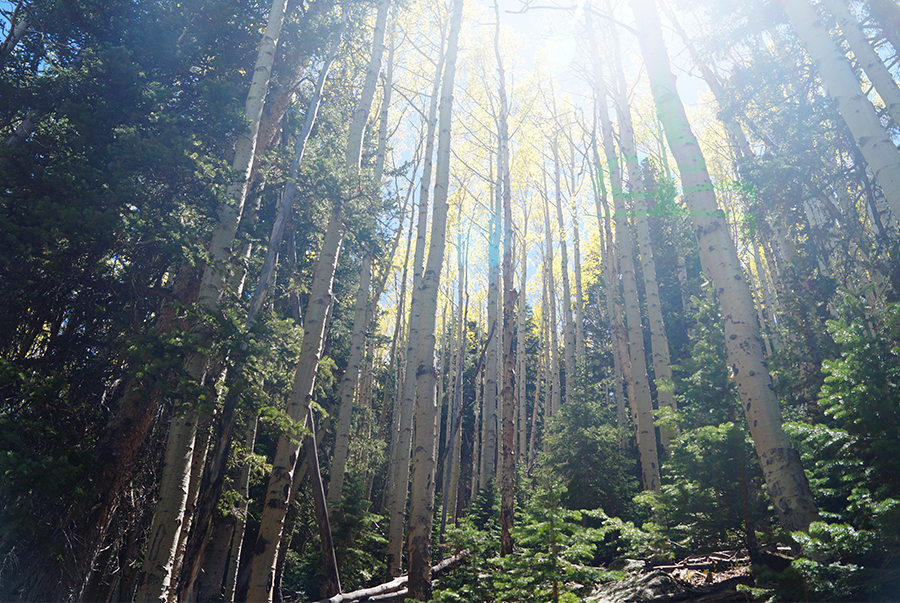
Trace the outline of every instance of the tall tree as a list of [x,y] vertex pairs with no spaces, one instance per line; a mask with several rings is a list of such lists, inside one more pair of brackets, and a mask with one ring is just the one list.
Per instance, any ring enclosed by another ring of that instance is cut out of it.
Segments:
[[454,83],[455,81],[459,34],[462,20],[462,0],[454,0],[448,38],[445,65],[441,86],[440,118],[434,193],[434,206],[430,247],[419,293],[422,301],[421,323],[417,349],[416,418],[416,443],[412,469],[409,535],[409,592],[412,597],[424,601],[431,599],[431,535],[434,499],[435,397],[436,372],[434,366],[436,310],[445,245],[450,173],[450,149]]
[[[508,116],[508,104],[506,88],[506,75],[500,50],[500,17],[498,3],[494,0],[495,25],[494,49],[497,62],[499,85],[499,169],[498,180],[503,209],[503,335],[501,409],[501,453],[500,487],[501,499],[500,519],[501,531],[501,555],[510,555],[513,550],[512,528],[514,524],[514,499],[516,474],[515,419],[516,399],[515,384],[516,380],[515,367],[516,360],[514,314],[517,295],[513,285],[514,269],[513,256],[514,252]],[[520,330],[518,338],[525,338]]]
[[[209,246],[212,261],[204,270],[199,289],[199,302],[206,310],[214,310],[219,306],[227,273],[226,262],[230,259],[232,247],[247,197],[250,173],[254,159],[261,116],[275,54],[284,21],[287,0],[274,0],[270,9],[267,27],[260,45],[245,109],[248,127],[237,139],[232,167],[237,177],[228,187],[227,200],[218,210],[217,221]],[[199,416],[196,408],[190,407],[178,413],[171,423],[160,487],[159,502],[149,534],[149,546],[137,595],[137,601],[167,601],[180,530],[183,522],[189,489],[190,473]],[[195,353],[186,362],[186,372],[198,383],[203,385],[209,360],[204,354]]]
[[778,0],[807,49],[827,89],[834,100],[841,115],[853,135],[854,140],[880,185],[895,221],[900,221],[900,153],[891,141],[872,105],[860,89],[860,84],[846,58],[832,40],[824,24],[807,0]]
[[615,211],[613,215],[616,227],[616,257],[621,275],[632,382],[634,396],[629,398],[639,452],[643,486],[645,490],[658,491],[660,487],[656,432],[653,420],[651,396],[647,371],[643,332],[634,263],[633,244],[630,226],[626,217],[629,213],[625,205],[625,195],[619,161],[613,139],[613,129],[607,105],[607,93],[597,51],[592,22],[587,11],[586,25],[591,46],[594,78],[603,145],[609,168],[612,193]]
[[651,89],[668,142],[679,168],[683,187],[704,262],[713,280],[724,317],[727,356],[756,448],[770,496],[785,530],[805,529],[819,516],[797,452],[783,429],[779,404],[764,355],[753,302],[723,213],[717,206],[715,194],[699,144],[691,129],[675,85],[653,0],[631,0],[631,6],[639,21],[638,38],[651,82]]
[[[322,356],[327,313],[333,298],[332,286],[344,232],[344,199],[336,199],[325,232],[319,257],[316,263],[304,321],[304,335],[286,411],[295,424],[305,422],[313,394],[318,365]],[[253,601],[270,601],[276,554],[281,537],[284,518],[290,502],[290,493],[295,473],[294,469],[299,451],[299,433],[282,434],[279,439],[267,490],[259,532],[255,545],[246,600]],[[350,183],[358,184],[360,177],[360,165],[365,128],[374,98],[384,47],[384,32],[391,0],[382,0],[378,7],[373,35],[372,50],[360,98],[354,110],[348,130],[345,157],[346,176]]]

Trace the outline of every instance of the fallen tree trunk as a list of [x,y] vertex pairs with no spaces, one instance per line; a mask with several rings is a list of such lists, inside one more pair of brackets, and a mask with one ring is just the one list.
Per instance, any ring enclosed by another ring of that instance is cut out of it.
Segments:
[[[401,576],[388,582],[372,587],[347,593],[340,593],[330,598],[317,601],[314,603],[351,603],[356,601],[367,600],[374,597],[403,589],[406,585],[408,580],[408,576]],[[469,553],[468,548],[444,560],[431,568],[431,578],[433,579],[445,571],[453,567],[463,560]]]

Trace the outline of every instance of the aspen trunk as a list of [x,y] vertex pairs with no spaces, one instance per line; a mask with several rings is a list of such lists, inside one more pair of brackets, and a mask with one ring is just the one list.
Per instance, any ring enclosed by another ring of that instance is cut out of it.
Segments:
[[554,137],[552,145],[554,163],[557,224],[559,229],[560,243],[560,270],[562,283],[563,307],[563,333],[564,363],[566,374],[566,382],[565,395],[560,403],[566,403],[570,398],[574,381],[575,369],[575,343],[570,284],[568,270],[568,260],[566,228],[564,223],[562,208],[563,204],[562,185],[562,179],[558,145],[558,132]]
[[528,261],[527,250],[528,220],[529,216],[526,209],[522,226],[521,255],[521,268],[520,287],[518,298],[516,337],[517,349],[516,353],[517,361],[517,370],[518,432],[517,457],[527,461],[527,402],[526,398],[527,388],[526,333],[526,322],[527,302],[526,298],[527,266]]
[[501,223],[499,189],[495,182],[492,198],[493,208],[489,245],[488,274],[489,284],[487,306],[487,332],[494,335],[489,339],[486,360],[483,400],[482,430],[481,478],[480,489],[488,488],[496,476],[496,468],[498,445],[498,397],[500,386],[498,382],[500,375],[501,325],[500,296],[501,281],[500,260],[500,238]]
[[[314,388],[316,374],[323,350],[327,312],[333,298],[332,287],[344,230],[342,204],[336,201],[323,240],[322,249],[315,267],[304,323],[304,336],[286,411],[290,418],[300,424],[305,423]],[[267,601],[271,599],[272,578],[278,549],[294,479],[294,469],[299,452],[298,439],[300,434],[294,433],[279,438],[251,566],[247,597],[248,601]],[[382,0],[378,8],[371,55],[362,92],[349,127],[345,159],[348,176],[359,172],[363,135],[374,97],[384,46],[384,31],[391,0]]]
[[308,140],[311,134],[321,103],[323,89],[331,67],[337,55],[347,18],[345,14],[341,29],[330,43],[324,63],[319,73],[313,95],[309,102],[306,117],[295,147],[295,152],[289,176],[286,181],[285,188],[280,199],[271,231],[264,261],[257,284],[252,296],[247,321],[248,325],[252,325],[268,295],[286,227],[289,221],[296,192],[296,183]]
[[556,299],[555,290],[555,283],[553,269],[553,242],[547,195],[546,176],[543,196],[544,208],[544,226],[546,241],[544,260],[546,275],[546,291],[547,297],[544,301],[544,312],[548,311],[549,320],[548,329],[550,376],[550,390],[549,403],[546,408],[546,416],[553,416],[559,411],[561,394],[560,390],[557,333]]
[[341,503],[342,488],[349,446],[351,423],[353,406],[365,344],[368,323],[367,314],[372,263],[371,253],[366,252],[363,258],[355,309],[351,344],[347,367],[343,376],[338,393],[339,404],[338,421],[335,438],[331,475],[328,488],[327,502],[332,511]]
[[574,314],[576,361],[576,382],[580,382],[583,377],[586,354],[584,335],[584,299],[582,281],[582,270],[580,244],[580,232],[578,216],[578,204],[574,197],[573,190],[572,205],[573,233],[573,256],[575,276],[575,297],[573,307]]
[[514,500],[516,469],[515,430],[515,413],[516,403],[515,380],[514,315],[517,293],[513,286],[514,269],[513,258],[512,203],[507,99],[504,69],[499,45],[500,27],[498,2],[494,0],[494,8],[496,23],[494,47],[498,68],[500,106],[498,129],[499,146],[498,181],[500,188],[498,198],[502,199],[503,215],[503,257],[502,261],[503,283],[503,318],[502,359],[503,363],[501,401],[501,454],[500,483],[501,505],[500,512],[501,540],[500,555],[504,556],[513,553],[513,541],[511,531],[514,524]]
[[163,469],[164,480],[160,484],[159,500],[150,531],[150,538],[135,600],[139,602],[152,601],[166,603],[171,582],[177,543],[188,495],[190,472],[198,420],[198,411],[190,410],[173,418],[169,432]]
[[206,464],[207,454],[210,442],[211,417],[204,413],[199,418],[200,422],[190,469],[188,494],[173,566],[173,579],[170,585],[168,596],[168,603],[174,603],[187,580],[188,574],[182,566],[189,533],[192,529],[192,521],[195,516],[203,471]]
[[446,64],[442,80],[439,133],[431,238],[427,262],[419,292],[422,302],[419,339],[417,348],[416,419],[416,441],[412,472],[408,557],[410,565],[409,574],[409,595],[425,602],[431,598],[431,538],[434,498],[435,387],[436,373],[434,368],[435,322],[441,272],[443,263],[447,221],[450,166],[450,146],[454,85],[459,34],[462,18],[462,0],[454,0],[447,48]]
[[655,431],[644,347],[643,333],[634,264],[633,245],[624,201],[625,193],[623,189],[621,174],[613,140],[613,130],[606,102],[606,87],[600,66],[592,24],[588,16],[587,25],[591,46],[594,70],[594,84],[597,90],[598,107],[601,126],[602,140],[608,163],[615,211],[614,218],[616,226],[617,260],[621,274],[632,381],[633,397],[629,395],[639,451],[643,486],[645,490],[659,491],[660,485]]
[[[634,133],[627,96],[627,88],[616,36],[614,36],[615,65],[617,73],[617,100],[620,129],[619,138],[625,163],[630,180],[645,294],[646,308],[650,333],[651,357],[655,378],[658,407],[666,407],[674,411],[677,407],[675,396],[668,339],[662,312],[649,224],[649,201],[644,189],[642,173],[634,140]],[[675,433],[668,429],[660,429],[660,438],[663,449],[668,453]]]
[[892,213],[895,222],[900,221],[900,153],[889,138],[874,108],[860,89],[860,83],[854,74],[845,56],[833,42],[825,25],[807,0],[779,0],[818,70],[823,82],[834,100],[840,113],[850,130],[861,152],[881,187]]
[[[234,534],[231,545],[230,555],[224,581],[223,592],[224,600],[228,602],[234,601],[240,558],[245,532],[247,508],[249,501],[249,489],[250,467],[249,461],[245,460],[238,483],[238,493],[240,497],[240,501],[236,515],[236,520]],[[255,446],[258,423],[258,417],[252,417],[245,436],[244,444],[248,454],[252,453]]]
[[783,528],[789,531],[805,529],[819,516],[797,452],[782,427],[779,404],[763,353],[752,299],[738,259],[733,241],[729,238],[724,213],[717,207],[715,195],[697,139],[691,131],[681,101],[677,94],[662,37],[656,9],[652,0],[631,0],[632,9],[640,18],[639,40],[650,78],[652,91],[669,144],[678,165],[701,251],[716,287],[724,319],[727,355],[771,498]]
[[450,411],[449,450],[445,466],[443,484],[444,502],[442,509],[440,532],[441,543],[443,543],[448,515],[455,525],[457,507],[460,469],[461,436],[459,429],[463,389],[463,374],[465,363],[467,331],[466,324],[467,317],[466,272],[462,240],[462,233],[459,233],[458,256],[458,310],[457,331],[454,385],[452,389],[452,402]]
[[440,56],[438,57],[427,121],[426,141],[419,198],[419,209],[413,271],[413,288],[410,306],[410,314],[406,345],[404,377],[399,417],[394,419],[397,445],[392,449],[389,470],[389,494],[387,502],[389,516],[388,541],[386,556],[387,578],[399,577],[402,567],[403,534],[405,525],[410,465],[410,452],[412,440],[412,425],[416,393],[416,350],[421,312],[420,294],[427,233],[428,209],[431,181],[440,80],[444,62],[444,47],[442,38]]
[[823,0],[824,4],[835,18],[854,55],[885,104],[886,110],[896,124],[900,126],[900,88],[883,61],[865,37],[856,18],[852,15],[844,0]]
[[[332,285],[343,234],[343,213],[336,207],[330,218],[314,273],[312,285],[304,322],[304,335],[299,358],[287,406],[287,414],[295,423],[304,424],[314,389],[317,367],[322,355],[327,312],[333,298]],[[294,479],[294,470],[300,447],[296,443],[301,437],[300,432],[279,438],[267,491],[258,535],[251,564],[247,601],[268,601],[271,597],[272,576],[286,512],[290,501],[289,495]]]
[[[403,337],[406,295],[408,276],[409,258],[412,245],[412,234],[414,230],[415,216],[411,213],[402,274],[400,281],[400,291],[398,297],[398,303],[388,364],[391,370],[392,379],[387,383],[384,389],[382,413],[382,423],[389,443],[388,456],[391,457],[398,446],[399,431],[395,426],[399,425],[401,401],[400,390],[403,376],[402,367],[404,356],[399,346],[404,345]],[[392,490],[390,479],[392,468],[389,464],[387,468],[387,475],[381,499],[381,508],[387,508],[389,495]],[[387,420],[388,400],[393,400],[391,407],[390,421]]]
[[[313,491],[314,505],[318,528],[323,568],[326,578],[327,596],[333,596],[342,592],[332,536],[329,522],[327,505],[320,472],[316,442],[316,429],[312,414],[307,412],[307,426],[310,431],[305,439],[306,459],[310,469],[309,473],[310,485]],[[286,504],[290,505],[290,498]]]
[[22,6],[23,2],[20,0],[16,5],[10,18],[10,29],[5,39],[0,45],[0,67],[2,67],[6,59],[18,43],[30,29],[30,23]]
[[[205,267],[200,283],[199,302],[206,309],[216,309],[219,305],[226,277],[225,264],[231,256],[231,250],[246,199],[250,172],[254,157],[260,120],[272,66],[285,15],[286,0],[274,0],[271,6],[266,30],[260,45],[250,89],[245,105],[245,114],[248,120],[248,129],[240,134],[235,145],[235,156],[231,166],[237,177],[226,189],[227,201],[218,209],[216,225],[212,235],[209,250],[213,261]],[[136,597],[137,601],[166,601],[173,570],[179,532],[187,502],[190,471],[196,433],[197,415],[194,409],[181,412],[173,421],[167,446],[165,463],[160,481],[160,502],[149,536],[149,545],[140,586]],[[186,363],[187,372],[198,384],[203,382],[207,359],[202,354],[194,354]]]

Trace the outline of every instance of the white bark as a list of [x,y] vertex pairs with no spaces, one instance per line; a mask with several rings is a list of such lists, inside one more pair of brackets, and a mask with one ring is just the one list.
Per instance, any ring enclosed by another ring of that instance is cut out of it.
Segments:
[[562,179],[558,145],[558,132],[554,137],[552,145],[555,175],[555,201],[560,241],[560,270],[562,283],[563,307],[563,333],[564,363],[566,374],[566,384],[565,395],[560,403],[565,403],[570,400],[575,378],[575,340],[568,263],[567,238],[562,209],[563,204]]
[[887,68],[884,62],[871,45],[864,35],[856,18],[850,12],[845,0],[822,0],[824,4],[836,19],[844,36],[857,60],[885,104],[886,109],[896,125],[900,125],[900,88]]
[[176,549],[188,497],[191,464],[197,429],[198,411],[190,410],[174,417],[170,426],[163,469],[164,480],[160,483],[159,500],[152,523],[139,586],[135,597],[135,601],[166,603],[171,582]]
[[759,330],[750,292],[739,262],[734,244],[729,236],[724,214],[717,206],[715,195],[698,142],[691,130],[677,92],[663,42],[656,9],[652,0],[631,0],[632,9],[640,18],[639,40],[651,83],[651,88],[669,145],[678,164],[687,203],[691,211],[701,253],[715,285],[724,320],[727,356],[768,488],[768,492],[784,529],[789,531],[805,529],[819,516],[797,452],[782,427],[779,404],[763,353]]
[[434,491],[434,445],[435,387],[436,373],[434,368],[435,322],[441,272],[444,258],[449,188],[451,127],[459,32],[461,27],[463,1],[454,0],[450,31],[448,38],[446,64],[442,80],[438,149],[434,193],[434,206],[429,253],[419,292],[422,302],[419,339],[417,348],[416,421],[415,452],[413,457],[409,535],[409,591],[412,596],[423,601],[431,599],[431,534],[433,519]]
[[371,253],[366,253],[363,258],[359,286],[354,313],[353,329],[347,367],[341,381],[338,392],[339,408],[330,481],[328,486],[327,503],[332,511],[341,501],[342,487],[349,448],[350,434],[353,405],[365,346],[367,327],[367,313],[372,263]]
[[[343,214],[337,207],[332,213],[323,241],[323,246],[314,272],[309,301],[304,320],[304,333],[300,354],[287,404],[286,412],[296,425],[303,425],[306,420],[309,404],[312,399],[318,365],[323,350],[326,315],[333,298],[332,285],[343,235]],[[268,484],[260,527],[251,564],[251,574],[247,601],[267,601],[271,599],[272,576],[286,512],[290,501],[290,494],[302,433],[298,432],[280,436],[273,462],[273,469]]]
[[900,221],[900,153],[887,134],[874,108],[860,88],[860,84],[844,55],[831,39],[827,28],[807,0],[779,0],[817,68],[825,86],[836,103],[840,113],[851,132],[857,145],[881,187],[896,222]]
[[[674,411],[677,407],[672,376],[670,352],[664,319],[662,313],[653,247],[649,227],[649,201],[644,189],[642,173],[634,140],[634,130],[631,119],[624,73],[621,63],[621,58],[616,44],[617,100],[620,130],[619,139],[631,187],[645,295],[645,299],[650,335],[651,357],[655,378],[658,408],[667,407]],[[660,439],[664,450],[668,453],[675,432],[668,429],[660,429]]]
[[657,448],[645,354],[642,327],[633,256],[633,245],[624,201],[625,194],[622,184],[622,179],[613,139],[613,129],[606,102],[606,87],[600,66],[591,20],[587,18],[587,24],[592,53],[594,75],[603,145],[609,168],[615,213],[614,218],[616,227],[617,259],[621,275],[631,371],[632,390],[628,394],[636,430],[636,435],[639,452],[643,486],[645,490],[659,491],[660,486]]
[[427,235],[427,222],[436,126],[440,83],[444,60],[443,38],[441,44],[441,53],[437,61],[427,121],[426,144],[419,198],[419,208],[413,270],[413,290],[410,305],[410,314],[405,353],[405,366],[398,418],[394,418],[394,428],[398,432],[396,438],[392,437],[396,444],[392,449],[389,468],[388,503],[389,522],[386,561],[388,577],[397,577],[402,571],[403,533],[406,515],[410,453],[412,438],[412,424],[416,393],[416,350],[421,312],[419,290],[421,285]]
[[[245,106],[248,128],[238,136],[232,167],[237,178],[227,187],[227,200],[219,209],[209,249],[212,260],[205,268],[201,281],[198,301],[202,307],[212,310],[219,306],[227,272],[225,265],[230,258],[233,243],[246,199],[250,172],[254,157],[260,120],[275,53],[282,27],[287,0],[274,0],[270,9],[267,27],[260,45],[249,92]],[[196,410],[190,409],[178,413],[172,424],[166,452],[166,461],[160,482],[160,504],[154,518],[149,538],[148,557],[145,561],[143,582],[137,594],[137,601],[166,601],[176,553],[179,529],[187,503],[188,483],[196,433]],[[186,371],[196,383],[202,384],[208,361],[204,354],[193,354],[186,363]]]

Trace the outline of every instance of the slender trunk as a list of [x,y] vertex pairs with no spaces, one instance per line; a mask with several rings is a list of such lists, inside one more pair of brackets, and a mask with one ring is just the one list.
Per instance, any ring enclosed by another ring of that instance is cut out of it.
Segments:
[[202,476],[206,462],[211,436],[211,416],[204,414],[199,418],[198,433],[195,443],[195,451],[193,455],[190,469],[188,494],[173,565],[173,579],[170,585],[168,596],[168,603],[174,603],[187,580],[188,574],[182,566],[188,542],[188,536],[192,529],[192,521],[195,516],[200,490]]
[[521,267],[520,288],[518,296],[517,321],[516,332],[517,384],[518,418],[518,430],[517,457],[527,461],[527,371],[526,344],[526,315],[527,309],[526,290],[528,257],[527,252],[528,216],[527,207],[522,225],[521,252]]
[[503,217],[503,257],[502,262],[503,284],[503,318],[502,359],[503,363],[501,401],[501,452],[500,485],[501,505],[500,512],[501,540],[500,555],[504,556],[513,553],[513,541],[511,530],[514,524],[514,501],[516,470],[515,429],[515,410],[516,406],[515,375],[514,316],[517,293],[513,287],[514,267],[513,256],[512,203],[508,122],[508,108],[504,68],[500,51],[500,26],[498,2],[494,0],[494,8],[496,23],[494,49],[498,67],[500,110],[498,124],[499,133],[498,182],[500,186],[498,197],[502,199]]
[[498,444],[498,396],[499,392],[501,335],[500,337],[500,297],[501,279],[500,262],[501,214],[499,192],[500,188],[492,176],[492,198],[493,212],[491,220],[488,256],[488,269],[487,332],[495,334],[488,343],[486,362],[483,401],[484,409],[482,420],[481,488],[489,487],[496,476],[496,467]]
[[[398,298],[398,303],[393,335],[388,364],[393,378],[386,385],[384,389],[381,425],[384,426],[389,443],[388,454],[391,458],[398,447],[400,432],[398,428],[401,404],[401,396],[396,394],[401,390],[399,386],[403,379],[402,366],[404,356],[400,349],[403,344],[403,331],[408,274],[409,259],[415,220],[411,214],[406,244],[406,248]],[[387,469],[387,476],[384,490],[382,494],[381,503],[382,508],[388,507],[388,499],[391,488],[390,477],[393,467],[389,465]],[[388,400],[393,400],[391,407],[390,422],[387,421]]]
[[394,578],[401,574],[404,529],[408,494],[413,417],[416,395],[416,350],[421,312],[420,291],[423,274],[427,233],[427,221],[438,106],[440,79],[444,61],[443,35],[441,41],[441,51],[437,63],[427,121],[426,142],[419,198],[419,209],[413,271],[413,291],[410,306],[410,314],[406,346],[405,367],[399,417],[394,422],[398,431],[397,446],[393,448],[389,468],[389,494],[387,506],[389,515],[388,542],[386,557],[387,577]]
[[825,25],[807,0],[778,0],[790,19],[817,68],[824,84],[837,105],[838,110],[849,128],[862,154],[880,185],[896,222],[900,220],[900,153],[887,134],[874,108],[860,89],[860,83],[842,52],[833,42]]
[[251,302],[247,321],[248,325],[252,325],[268,295],[284,233],[290,217],[296,192],[296,183],[307,143],[311,134],[321,103],[323,89],[341,42],[343,29],[346,25],[346,14],[340,31],[334,37],[329,46],[324,63],[319,73],[313,95],[309,102],[303,126],[296,142],[294,157],[284,190],[280,199],[270,235],[265,258]]
[[434,401],[436,373],[434,367],[435,327],[436,310],[444,255],[447,216],[449,207],[450,146],[453,96],[459,34],[462,18],[462,0],[454,0],[447,50],[446,65],[442,79],[440,117],[431,240],[427,262],[419,291],[422,302],[419,339],[417,348],[416,419],[416,441],[412,472],[409,538],[409,595],[424,602],[431,598],[431,532],[433,520],[434,488],[434,423],[435,405]]
[[[287,404],[286,414],[297,423],[304,425],[313,396],[316,374],[323,350],[327,311],[333,299],[332,287],[344,231],[342,201],[336,199],[323,240],[322,250],[316,263],[304,323],[304,335],[293,383]],[[299,452],[298,433],[282,435],[279,439],[275,455],[251,566],[247,597],[248,601],[267,601],[271,599],[272,579],[276,557],[294,478],[294,468]],[[363,134],[373,101],[384,48],[384,31],[391,0],[382,0],[378,8],[371,55],[360,99],[354,111],[348,131],[345,165],[349,176],[359,173]]]
[[578,204],[573,195],[572,202],[573,236],[573,256],[575,276],[575,297],[573,307],[574,313],[576,363],[576,376],[575,383],[579,383],[583,377],[586,354],[584,334],[584,296],[582,282],[582,270],[580,244],[580,230],[578,218]]
[[608,162],[615,211],[614,218],[616,226],[617,260],[621,274],[631,371],[633,397],[629,394],[633,418],[636,426],[636,435],[640,459],[643,486],[645,490],[658,491],[660,487],[657,448],[645,354],[643,333],[634,264],[633,243],[627,218],[628,212],[624,203],[626,194],[623,188],[619,163],[613,140],[613,129],[606,102],[606,87],[600,66],[591,18],[587,16],[586,23],[591,46],[594,75],[594,84],[596,88],[603,146]]
[[[644,189],[642,173],[634,140],[634,130],[631,118],[624,72],[616,36],[614,36],[615,65],[617,74],[617,101],[620,130],[619,137],[631,187],[645,295],[646,308],[650,333],[651,357],[655,378],[658,408],[666,407],[674,411],[677,407],[675,396],[668,339],[661,307],[654,254],[649,225],[649,201]],[[660,438],[663,449],[668,453],[675,433],[670,429],[660,429]]]
[[[617,414],[617,427],[624,433],[627,421],[627,409],[625,403],[625,390],[627,386],[629,400],[633,400],[633,395],[630,362],[627,351],[627,341],[621,309],[621,298],[617,279],[618,269],[616,264],[611,225],[612,218],[608,208],[606,187],[595,133],[592,137],[591,145],[595,167],[593,184],[603,262],[603,272],[606,294],[607,317],[610,323],[610,335],[614,365],[614,392]],[[619,454],[624,455],[626,443],[624,436],[619,438]]]
[[0,67],[2,67],[6,59],[18,43],[26,34],[30,28],[30,23],[23,9],[23,1],[19,0],[16,5],[10,18],[10,29],[5,39],[0,45]]
[[550,390],[549,403],[545,409],[547,416],[554,416],[560,409],[560,390],[557,333],[556,299],[553,266],[554,261],[552,232],[549,214],[549,204],[546,193],[546,173],[543,197],[544,221],[546,244],[544,258],[544,266],[546,277],[546,292],[547,296],[545,300],[544,311],[548,313],[549,370]]
[[465,365],[465,357],[467,333],[466,323],[467,317],[467,300],[465,291],[466,283],[466,271],[462,241],[462,234],[460,233],[458,247],[458,305],[459,317],[457,323],[456,362],[453,392],[452,397],[449,440],[448,445],[450,449],[444,471],[444,478],[442,487],[445,501],[442,507],[440,534],[441,543],[443,543],[448,514],[454,523],[457,508],[461,436],[459,429],[463,384],[463,373]]
[[151,601],[166,602],[172,578],[173,566],[180,529],[187,501],[191,466],[198,420],[198,411],[192,410],[174,417],[169,430],[163,473],[165,478],[160,485],[159,501],[151,528],[143,569],[135,599],[139,602]]
[[555,201],[560,240],[560,257],[561,265],[560,270],[562,283],[563,307],[563,340],[566,383],[565,395],[561,403],[566,403],[570,398],[574,381],[575,369],[575,342],[568,263],[567,238],[562,209],[563,204],[562,181],[558,144],[558,131],[553,140],[552,145],[555,175]]
[[854,55],[885,104],[886,110],[896,124],[900,126],[900,88],[884,62],[863,34],[859,23],[851,13],[844,0],[823,0],[825,7],[832,13],[841,29],[843,35]]
[[724,213],[717,207],[715,195],[698,142],[691,130],[675,86],[664,45],[655,6],[652,0],[630,0],[634,13],[640,17],[639,41],[650,77],[651,87],[670,147],[678,165],[701,251],[716,287],[724,319],[727,356],[772,501],[784,529],[789,531],[805,529],[819,516],[797,452],[782,427],[779,404],[763,353],[752,299],[738,259],[733,241],[729,238]]
[[[316,373],[323,349],[326,315],[333,298],[332,286],[340,248],[343,237],[343,213],[337,206],[332,213],[323,241],[323,246],[315,268],[312,285],[304,322],[304,334],[299,358],[287,406],[287,414],[296,423],[304,424],[313,395]],[[251,564],[249,588],[247,595],[247,601],[268,601],[271,597],[272,577],[277,549],[281,537],[284,519],[290,501],[289,495],[294,479],[294,469],[300,446],[296,443],[301,437],[300,432],[279,437],[265,499],[260,527]]]
[[[251,466],[249,459],[245,459],[241,472],[238,484],[239,504],[235,515],[236,519],[229,560],[224,582],[223,591],[224,600],[228,602],[234,601],[240,559],[245,531],[247,511],[249,500],[249,482]],[[245,448],[249,454],[253,452],[255,445],[258,422],[258,418],[254,417],[250,419],[244,442]]]
[[[478,492],[481,479],[480,472],[481,431],[479,425],[481,421],[482,409],[482,378],[483,374],[482,367],[478,366],[476,370],[474,385],[474,426],[472,440],[472,455],[471,478],[469,493],[469,501],[474,500]],[[478,342],[478,331],[476,326],[475,339]]]
[[367,328],[367,314],[372,264],[371,253],[366,252],[363,258],[355,309],[352,336],[348,363],[338,391],[339,409],[327,500],[329,508],[334,511],[341,502],[342,488],[349,446],[351,423],[353,406],[365,344]]
[[[307,426],[310,431],[309,435],[305,438],[306,460],[310,468],[309,477],[312,490],[319,534],[323,568],[326,578],[327,596],[332,596],[342,592],[332,536],[329,522],[327,504],[320,471],[316,443],[316,431],[312,413],[307,413]],[[291,504],[288,499],[287,504]]]
[[[209,248],[212,262],[205,267],[200,284],[199,299],[201,306],[209,310],[218,309],[227,273],[226,267],[247,196],[250,171],[254,157],[260,120],[274,57],[282,27],[287,0],[273,0],[266,30],[260,45],[250,89],[245,106],[248,128],[238,136],[232,168],[237,178],[226,188],[227,201],[218,210],[216,227],[213,232]],[[144,570],[137,596],[137,601],[166,601],[177,547],[179,528],[183,522],[197,421],[196,410],[190,409],[182,412],[174,419],[167,444],[166,460],[160,482],[160,504],[150,532],[148,554],[144,561]],[[195,382],[202,384],[208,361],[203,354],[195,354],[186,362],[186,370]]]

